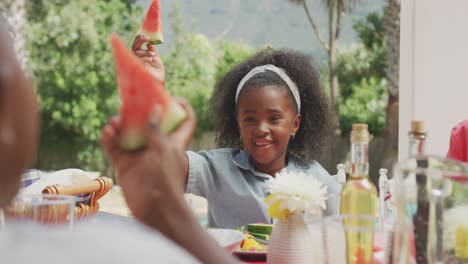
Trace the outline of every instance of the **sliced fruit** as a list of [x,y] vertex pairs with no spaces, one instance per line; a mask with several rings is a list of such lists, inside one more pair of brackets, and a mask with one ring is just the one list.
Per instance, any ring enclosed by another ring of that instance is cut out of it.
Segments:
[[117,34],[113,34],[111,38],[116,70],[116,75],[119,92],[122,103],[121,110],[122,129],[121,140],[121,148],[128,151],[134,151],[143,148],[146,144],[144,130],[150,113],[156,104],[162,108],[162,115],[161,128],[164,133],[168,134],[174,130],[187,116],[185,111],[166,90],[163,83],[158,81],[145,67],[140,61],[126,46]]
[[270,224],[254,223],[256,224],[248,224],[247,227],[247,231],[250,233],[262,234],[271,235],[272,231],[273,231],[274,225]]
[[161,15],[160,4],[159,0],[153,0],[150,6],[144,19],[138,34],[146,35],[149,39],[151,44],[158,44],[163,43],[162,24]]
[[254,237],[259,239],[268,240],[270,236],[271,235],[266,234],[262,234],[251,232],[249,232],[250,235]]

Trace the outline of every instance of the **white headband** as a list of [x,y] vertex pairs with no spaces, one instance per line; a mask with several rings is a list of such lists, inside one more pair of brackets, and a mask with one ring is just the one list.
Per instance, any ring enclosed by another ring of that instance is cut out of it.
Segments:
[[284,69],[275,66],[271,64],[266,65],[258,66],[254,68],[245,75],[242,79],[237,87],[235,102],[237,103],[240,92],[244,86],[246,82],[250,79],[255,75],[262,72],[269,71],[274,72],[278,76],[286,83],[292,94],[297,105],[298,111],[300,113],[301,106],[300,97],[297,85],[291,80],[287,74]]

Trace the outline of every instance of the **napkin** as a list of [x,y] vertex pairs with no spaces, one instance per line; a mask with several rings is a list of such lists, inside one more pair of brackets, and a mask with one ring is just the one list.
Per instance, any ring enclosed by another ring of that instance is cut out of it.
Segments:
[[[88,173],[82,170],[78,169],[71,168],[57,171],[50,173],[46,173],[35,170],[26,172],[23,176],[23,182],[31,182],[29,185],[20,190],[19,195],[28,195],[41,194],[44,189],[49,186],[58,184],[59,185],[75,185],[85,183],[96,179],[98,175]],[[77,200],[78,202],[85,201],[89,199],[86,194],[79,196]],[[31,175],[35,175],[32,178]]]

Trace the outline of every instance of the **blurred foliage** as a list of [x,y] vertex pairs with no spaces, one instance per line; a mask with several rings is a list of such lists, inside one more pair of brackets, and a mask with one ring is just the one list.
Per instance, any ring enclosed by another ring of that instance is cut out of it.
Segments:
[[353,27],[359,37],[361,42],[347,50],[341,50],[337,57],[337,68],[340,91],[340,124],[343,134],[350,134],[352,123],[361,122],[368,123],[370,132],[375,135],[383,135],[385,123],[385,109],[387,102],[388,95],[386,91],[385,68],[386,48],[382,14],[372,13],[364,18],[355,21]]
[[351,95],[340,103],[340,124],[343,131],[351,131],[352,123],[357,123],[364,122],[369,124],[369,132],[374,135],[383,135],[385,122],[385,109],[387,102],[386,83],[385,79],[378,79],[374,77],[370,77],[369,79],[363,78],[360,83],[356,83],[352,85],[352,89],[357,92],[352,93]]
[[49,169],[58,169],[70,166],[77,166],[87,170],[96,170],[105,172],[108,166],[101,150],[100,141],[100,130],[109,117],[117,113],[119,103],[116,91],[114,68],[111,50],[108,39],[111,32],[117,32],[130,42],[138,28],[142,11],[125,0],[107,0],[103,1],[83,0],[79,1],[63,0],[27,1],[27,12],[28,22],[25,33],[29,61],[28,66],[37,85],[42,118],[41,143],[37,166]]
[[208,102],[214,87],[216,81],[224,74],[236,64],[240,62],[254,52],[248,45],[241,43],[232,43],[222,40],[218,42],[213,42],[207,39],[204,35],[185,31],[183,25],[183,20],[179,8],[176,2],[171,13],[172,21],[172,30],[176,36],[172,43],[169,55],[163,58],[166,68],[166,77],[168,89],[176,96],[185,98],[192,106],[197,115],[198,123],[196,135],[214,129],[208,111]]
[[[38,90],[42,121],[40,150],[36,166],[41,169],[52,170],[68,167],[77,167],[87,170],[99,171],[107,175],[112,173],[100,146],[100,130],[109,117],[118,113],[119,101],[117,92],[112,54],[108,39],[111,32],[116,32],[124,38],[130,46],[144,15],[143,10],[135,5],[135,1],[117,0],[94,1],[90,0],[73,1],[69,0],[27,1],[27,12],[28,22],[25,32],[28,55],[28,67],[32,74]],[[213,128],[207,114],[208,100],[217,79],[235,64],[241,61],[254,51],[243,43],[231,43],[224,41],[212,42],[202,35],[184,31],[182,17],[176,5],[171,16],[175,36],[169,54],[163,58],[167,73],[167,86],[174,95],[184,97],[191,103],[199,119],[197,134]]]

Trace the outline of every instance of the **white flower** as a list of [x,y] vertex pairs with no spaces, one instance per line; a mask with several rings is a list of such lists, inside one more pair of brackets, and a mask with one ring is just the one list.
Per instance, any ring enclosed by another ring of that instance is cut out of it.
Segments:
[[328,186],[312,175],[308,175],[302,171],[298,170],[290,171],[284,170],[281,172],[276,174],[276,177],[270,180],[269,183],[270,198],[266,202],[269,207],[279,201],[279,210],[288,210],[290,213],[295,212],[306,212],[315,215],[321,215],[322,211],[326,209],[327,191]]

